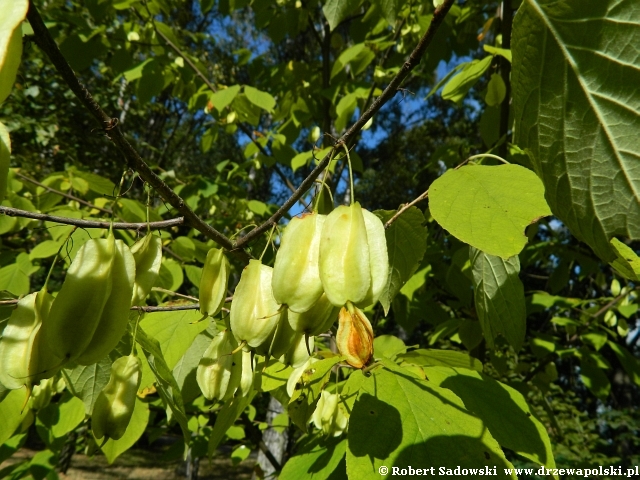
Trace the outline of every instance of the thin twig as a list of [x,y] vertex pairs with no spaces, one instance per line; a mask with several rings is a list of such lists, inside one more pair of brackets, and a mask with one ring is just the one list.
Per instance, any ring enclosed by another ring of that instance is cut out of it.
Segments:
[[238,239],[234,244],[235,249],[242,248],[277,223],[288,211],[313,185],[315,180],[326,167],[342,144],[348,144],[361,130],[364,126],[390,99],[394,97],[402,83],[412,70],[417,66],[455,0],[445,0],[443,4],[435,10],[430,25],[416,47],[402,66],[399,71],[382,93],[349,129],[336,143],[332,149],[318,164],[301,184],[296,191],[269,219],[246,235]]
[[427,190],[418,197],[409,203],[403,206],[385,223],[384,228],[389,228],[390,225],[397,220],[398,217],[411,207],[423,200],[427,198],[429,190]]
[[[198,302],[193,304],[187,304],[168,306],[133,306],[129,309],[133,311],[154,312],[176,311],[191,310],[197,310],[200,308]],[[0,305],[13,305],[18,303],[19,299],[14,299],[12,300],[4,300],[0,301]]]
[[[234,245],[226,236],[202,220],[179,195],[174,192],[162,179],[155,174],[131,145],[117,125],[117,119],[108,116],[92,96],[85,86],[81,84],[70,66],[62,54],[43,21],[34,3],[30,1],[27,17],[33,29],[36,43],[47,55],[74,94],[100,124],[104,131],[106,136],[124,156],[129,167],[138,172],[142,179],[148,183],[171,205],[184,216],[185,222],[227,250],[234,251]],[[248,260],[249,256],[246,252],[236,251],[235,253]]]
[[18,217],[29,218],[37,220],[76,226],[84,228],[100,228],[107,229],[113,226],[114,229],[143,231],[149,228],[153,230],[163,229],[181,225],[185,222],[183,217],[179,217],[167,220],[146,223],[146,222],[135,223],[115,222],[113,224],[109,221],[99,221],[78,219],[51,215],[27,211],[10,207],[0,206],[0,213],[12,217]]
[[104,213],[109,214],[113,214],[112,210],[101,207],[68,193],[63,192],[43,184],[34,179],[33,179],[18,172],[14,172],[15,176],[27,181],[44,189],[50,192],[61,196],[77,202],[93,209],[96,209]]

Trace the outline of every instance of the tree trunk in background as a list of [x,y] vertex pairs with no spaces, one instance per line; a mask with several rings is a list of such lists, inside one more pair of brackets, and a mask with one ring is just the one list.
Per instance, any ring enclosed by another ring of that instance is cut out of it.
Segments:
[[[288,441],[288,432],[285,428],[281,433],[271,427],[276,416],[284,412],[284,408],[280,402],[271,395],[267,411],[266,420],[269,426],[263,433],[262,439],[266,447],[280,464],[282,464]],[[259,450],[257,462],[264,473],[264,479],[274,479],[276,470],[262,450]],[[253,478],[256,478],[255,472]]]

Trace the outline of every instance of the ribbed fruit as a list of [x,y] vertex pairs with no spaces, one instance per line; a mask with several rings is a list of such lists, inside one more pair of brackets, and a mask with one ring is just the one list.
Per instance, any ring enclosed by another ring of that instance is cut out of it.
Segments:
[[323,294],[323,288],[318,268],[320,243],[322,230],[326,217],[315,212],[298,217],[294,217],[285,228],[280,247],[275,260],[272,284],[274,297],[279,304],[286,305],[291,311],[299,313],[309,310]]
[[258,347],[267,341],[272,334],[281,315],[280,306],[273,296],[271,284],[273,269],[264,265],[258,260],[250,260],[249,264],[243,271],[239,282],[236,288],[230,310],[230,327],[239,344],[244,342],[251,347]]
[[343,307],[340,312],[339,317],[339,326],[336,337],[336,343],[339,351],[346,359],[347,363],[356,368],[362,368],[368,363],[373,354],[373,331],[370,322],[361,310],[353,306],[349,306],[349,308]]
[[323,227],[320,247],[319,266],[320,276],[325,293],[333,305],[343,307],[348,302],[358,304],[366,298],[371,286],[371,273],[369,249],[365,222],[360,204],[356,202],[348,206],[339,206],[328,215]]

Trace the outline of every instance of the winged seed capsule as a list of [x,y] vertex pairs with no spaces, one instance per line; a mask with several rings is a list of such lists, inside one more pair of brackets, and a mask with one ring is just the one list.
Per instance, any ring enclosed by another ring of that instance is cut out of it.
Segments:
[[343,407],[339,403],[339,395],[323,390],[319,399],[315,410],[312,416],[312,420],[317,429],[321,429],[326,436],[339,436],[346,430],[348,423],[348,417],[344,411]]
[[315,212],[298,217],[293,217],[285,229],[275,262],[272,283],[274,297],[279,304],[286,305],[291,311],[299,313],[308,311],[323,294],[323,288],[318,268],[320,243],[322,230],[326,217]]
[[366,228],[360,204],[356,202],[348,206],[339,206],[328,215],[323,227],[320,247],[319,262],[319,268],[320,276],[324,290],[331,303],[337,306],[344,306],[347,302],[358,303],[365,299],[371,284],[371,279],[369,259],[369,251]]
[[236,288],[230,310],[230,327],[238,343],[246,342],[248,346],[256,348],[266,342],[272,334],[280,318],[280,306],[273,296],[271,284],[273,269],[264,265],[258,260],[250,260],[249,264],[243,271],[239,282]]
[[232,353],[237,346],[235,339],[229,330],[226,330],[217,334],[212,340],[199,363],[196,374],[196,380],[204,396],[209,400],[222,400],[226,396],[232,374],[232,370],[234,366],[234,362],[240,363],[242,355],[238,352],[232,355]]
[[92,429],[96,439],[101,439],[106,436],[111,439],[118,440],[123,436],[131,419],[135,406],[136,396],[141,380],[141,360],[133,354],[125,357],[120,357],[113,363],[109,382],[99,395],[93,408],[92,417]]
[[136,274],[133,294],[132,305],[136,306],[142,304],[154,285],[159,275],[162,261],[162,240],[158,235],[154,235],[150,233],[132,247],[131,252],[135,260],[135,268]]
[[213,316],[217,315],[221,310],[224,304],[230,272],[230,265],[228,260],[221,249],[211,248],[208,253],[203,268],[199,289],[200,312],[204,315]]

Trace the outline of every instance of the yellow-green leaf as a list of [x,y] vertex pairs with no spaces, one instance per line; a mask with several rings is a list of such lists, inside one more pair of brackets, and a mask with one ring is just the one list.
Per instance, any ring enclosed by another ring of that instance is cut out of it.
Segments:
[[431,212],[436,221],[458,239],[484,252],[507,259],[519,253],[527,242],[525,228],[540,218],[552,214],[544,198],[544,187],[535,173],[519,165],[505,165],[493,166],[469,165],[460,168],[447,171],[430,186],[429,193],[429,204]]

